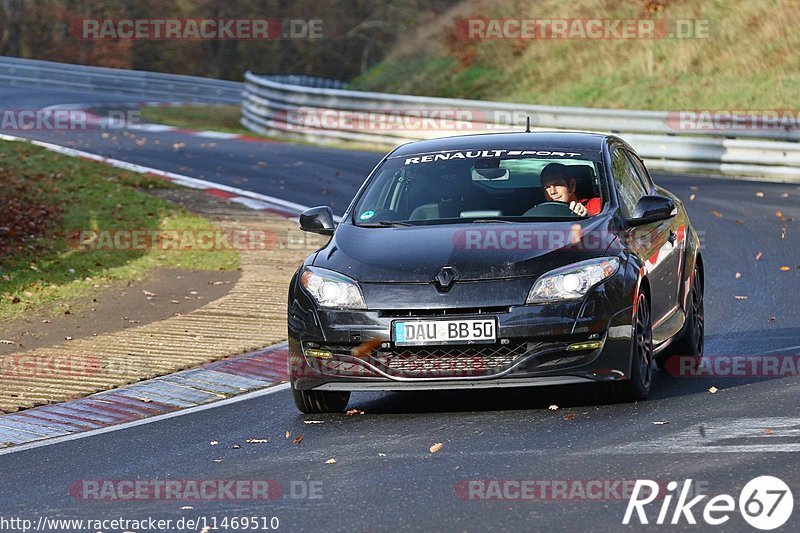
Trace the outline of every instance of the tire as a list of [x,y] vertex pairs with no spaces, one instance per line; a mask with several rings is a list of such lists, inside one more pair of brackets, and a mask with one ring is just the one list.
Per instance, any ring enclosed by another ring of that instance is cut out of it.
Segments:
[[300,411],[307,414],[334,413],[344,412],[350,397],[350,392],[306,390],[298,390],[292,385],[292,393],[295,404]]
[[624,401],[637,401],[646,399],[650,392],[653,378],[653,354],[652,325],[649,301],[645,293],[641,292],[638,297],[636,315],[633,334],[631,341],[631,370],[629,379],[612,384],[615,398]]
[[656,357],[656,363],[659,369],[663,371],[667,370],[667,361],[674,356],[684,356],[693,357],[699,360],[703,356],[704,344],[704,302],[703,281],[698,267],[695,265],[692,281],[690,301],[686,319],[687,323],[683,332],[664,353],[660,354]]

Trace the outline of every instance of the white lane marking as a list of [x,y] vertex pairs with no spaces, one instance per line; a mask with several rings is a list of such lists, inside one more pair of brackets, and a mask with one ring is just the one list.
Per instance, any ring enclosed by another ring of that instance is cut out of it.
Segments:
[[207,131],[196,131],[191,134],[198,137],[210,138],[215,139],[237,139],[242,135],[238,134],[225,132],[210,131],[206,130]]
[[178,129],[177,127],[159,124],[152,124],[146,123],[144,124],[126,124],[125,127],[127,129],[156,133],[174,131]]
[[[74,157],[81,157],[105,163],[115,167],[139,173],[148,173],[168,178],[177,184],[196,189],[215,189],[233,193],[240,196],[262,201],[275,206],[300,213],[310,208],[307,206],[262,194],[208,181],[149,167],[107,157],[50,143],[0,134],[0,139],[10,141],[25,142],[42,147],[57,153]],[[338,221],[340,217],[334,217]]]
[[260,390],[247,393],[222,400],[212,402],[208,404],[192,407],[169,413],[153,416],[143,419],[102,428],[37,441],[0,450],[0,456],[11,454],[23,451],[80,439],[130,428],[203,411],[268,395],[286,390],[290,387],[290,383],[283,383]]
[[[749,453],[800,452],[800,418],[784,417],[764,417],[755,418],[718,419],[690,426],[689,428],[651,439],[646,439],[621,445],[606,446],[590,453],[616,453],[637,454],[662,453]],[[793,438],[797,442],[785,442],[785,438]],[[724,443],[731,440],[731,444]]]
[[800,345],[796,345],[798,346],[792,346],[778,349],[761,352],[761,354],[754,354],[754,356],[757,356],[762,354],[766,354],[782,352],[786,352],[792,350],[796,350],[800,349]]
[[276,206],[269,203],[254,199],[245,197],[235,197],[230,199],[230,201],[241,204],[249,208],[257,210],[271,208]]

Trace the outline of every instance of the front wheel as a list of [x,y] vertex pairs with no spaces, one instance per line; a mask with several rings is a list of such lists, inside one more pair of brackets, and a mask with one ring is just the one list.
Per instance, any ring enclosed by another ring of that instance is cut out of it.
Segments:
[[614,383],[617,397],[624,401],[636,401],[646,399],[651,389],[653,374],[653,353],[652,326],[649,302],[646,294],[642,292],[638,297],[633,335],[631,341],[631,370],[629,379]]
[[298,390],[292,385],[292,393],[295,404],[300,411],[307,414],[336,413],[344,411],[349,401],[350,396],[350,392],[329,391],[307,390]]
[[673,356],[681,356],[692,357],[698,360],[703,357],[704,345],[704,302],[703,281],[698,266],[694,266],[691,288],[691,300],[688,307],[686,319],[686,328],[680,337],[674,341],[673,345],[668,347],[666,353],[659,354],[656,358],[657,367],[663,371],[667,369],[667,360]]

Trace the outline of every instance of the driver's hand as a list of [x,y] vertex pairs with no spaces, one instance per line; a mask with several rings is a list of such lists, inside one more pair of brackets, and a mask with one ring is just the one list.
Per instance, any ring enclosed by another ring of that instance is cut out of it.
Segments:
[[586,216],[588,213],[588,209],[581,203],[576,201],[572,201],[569,205],[570,210],[579,216]]

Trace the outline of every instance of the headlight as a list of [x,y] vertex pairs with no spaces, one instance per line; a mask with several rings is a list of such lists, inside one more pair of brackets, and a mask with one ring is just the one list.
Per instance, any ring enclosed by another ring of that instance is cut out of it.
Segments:
[[304,267],[300,276],[300,282],[303,287],[312,297],[319,306],[330,308],[366,309],[366,305],[358,285],[355,281],[341,274],[324,269],[312,267]]
[[617,272],[620,262],[618,257],[605,257],[580,262],[553,270],[541,276],[533,286],[526,301],[527,304],[542,303],[579,299],[586,295],[591,288]]

